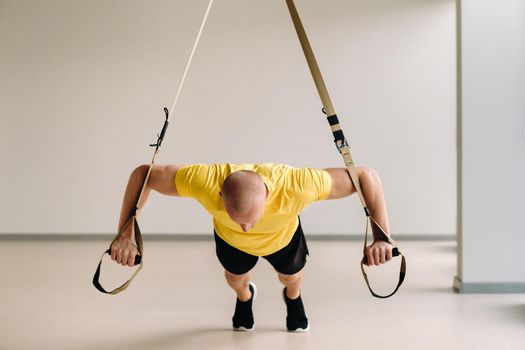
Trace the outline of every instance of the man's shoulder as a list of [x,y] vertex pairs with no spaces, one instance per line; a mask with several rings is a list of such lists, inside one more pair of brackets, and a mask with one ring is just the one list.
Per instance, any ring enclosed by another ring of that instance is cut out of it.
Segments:
[[263,176],[273,177],[278,176],[289,176],[293,177],[312,170],[314,168],[302,168],[283,163],[272,163],[268,162],[262,163],[235,163],[216,163],[206,164],[200,163],[185,165],[180,168],[181,172],[190,175],[196,175],[198,174],[202,176],[207,175],[207,176],[214,175],[219,177],[223,177],[240,170],[251,170]]

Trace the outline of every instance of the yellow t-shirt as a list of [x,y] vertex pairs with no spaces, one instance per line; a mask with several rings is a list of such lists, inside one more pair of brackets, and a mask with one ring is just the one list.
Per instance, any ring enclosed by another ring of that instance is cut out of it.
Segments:
[[[310,168],[296,168],[281,164],[219,164],[205,165],[199,164],[195,165],[184,166],[177,171],[175,182],[176,188],[180,196],[195,198],[213,217],[214,228],[217,233],[224,241],[240,250],[253,255],[262,256],[271,254],[285,247],[291,240],[298,225],[298,214],[306,207],[315,201],[327,199],[331,191],[332,183],[331,177],[325,170]],[[242,231],[241,227],[230,218],[224,207],[220,192],[223,182],[228,175],[239,170],[251,170],[261,176],[269,191],[264,211],[260,221],[246,233]]]

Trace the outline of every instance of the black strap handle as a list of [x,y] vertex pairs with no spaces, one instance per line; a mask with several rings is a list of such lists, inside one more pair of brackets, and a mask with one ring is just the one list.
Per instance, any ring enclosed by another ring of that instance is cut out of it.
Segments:
[[[406,273],[406,260],[403,254],[399,250],[396,243],[386,232],[374,219],[372,216],[368,216],[366,221],[365,238],[363,248],[363,257],[361,261],[361,270],[366,284],[369,290],[374,297],[381,298],[387,298],[395,294],[404,281]],[[376,230],[375,231],[376,236],[375,241],[379,240],[387,242],[393,246],[392,251],[392,257],[401,256],[401,262],[399,275],[398,282],[393,292],[387,295],[380,295],[374,292],[371,287],[364,266],[368,266],[368,258],[366,254],[369,227],[371,223],[375,226]]]
[[[375,297],[383,299],[388,298],[395,294],[398,290],[404,281],[406,273],[406,260],[404,256],[395,248],[392,250],[393,256],[401,256],[402,258],[401,262],[398,282],[394,290],[390,293],[386,295],[380,295],[374,292],[371,287],[366,273],[364,267],[367,263],[367,258],[368,257],[364,256],[361,262],[361,270],[368,288],[371,294]],[[398,253],[395,255],[393,254]]]
[[124,231],[128,225],[132,223],[134,226],[135,239],[137,247],[139,254],[135,256],[134,264],[139,266],[133,274],[128,280],[118,287],[110,291],[106,290],[100,283],[100,278],[102,262],[104,255],[108,254],[111,255],[111,247],[115,241],[117,241],[120,235],[120,234],[116,236],[110,245],[110,248],[105,251],[102,255],[99,262],[92,281],[94,287],[102,293],[114,295],[119,293],[127,288],[138,273],[142,269],[143,265],[142,257],[143,255],[143,242],[142,237],[139,226],[137,221],[136,216],[132,216],[128,222],[121,231]]

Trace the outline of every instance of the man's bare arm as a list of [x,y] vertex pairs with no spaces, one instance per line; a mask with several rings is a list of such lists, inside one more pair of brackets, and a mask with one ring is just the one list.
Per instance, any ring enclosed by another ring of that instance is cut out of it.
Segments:
[[[380,177],[375,170],[365,167],[357,167],[356,169],[361,187],[366,201],[367,206],[371,214],[380,226],[389,234],[389,227],[386,204],[384,194]],[[351,180],[346,168],[330,168],[325,170],[330,174],[332,179],[332,189],[328,199],[339,199],[353,194],[357,191]],[[384,263],[392,258],[392,246],[388,243],[381,240],[383,236],[379,227],[372,223],[372,229],[375,242],[366,249],[369,265],[378,265]]]
[[[119,239],[112,245],[112,259],[123,265],[127,265],[132,266],[137,252],[135,244],[133,225],[124,226],[128,223],[135,210],[135,206],[139,198],[142,187],[150,165],[141,165],[134,170],[131,174],[127,185],[123,200],[118,227],[118,231],[120,235]],[[175,178],[177,171],[184,165],[163,165],[153,164],[148,182],[145,187],[140,201],[137,205],[138,209],[136,214],[139,215],[140,211],[144,206],[148,198],[150,191],[154,190],[164,195],[179,196],[175,184]]]
[[[175,177],[176,173],[183,165],[163,165],[153,164],[151,173],[140,202],[137,206],[138,210],[137,215],[144,206],[152,189],[164,195],[179,196],[175,184]],[[143,183],[149,169],[149,165],[141,165],[134,170],[131,174],[126,189],[122,205],[118,228],[120,232],[125,224],[126,224],[135,210],[135,206],[139,198]]]
[[349,176],[348,172],[346,168],[327,168],[323,170],[329,173],[332,179],[332,187],[331,192],[327,199],[338,199],[346,197],[356,192],[356,190]]

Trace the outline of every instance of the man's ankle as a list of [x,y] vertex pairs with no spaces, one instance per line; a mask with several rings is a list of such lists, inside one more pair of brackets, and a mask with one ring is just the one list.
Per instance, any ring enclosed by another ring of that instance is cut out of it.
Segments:
[[249,288],[249,284],[247,284],[245,288],[239,293],[237,293],[237,297],[241,302],[245,302],[249,301],[252,297],[252,294]]
[[290,290],[289,288],[285,288],[286,293],[286,297],[290,300],[294,300],[300,297],[300,289]]

